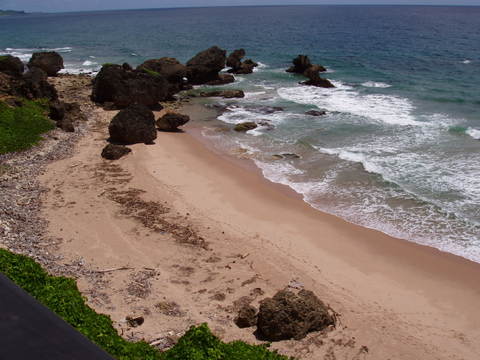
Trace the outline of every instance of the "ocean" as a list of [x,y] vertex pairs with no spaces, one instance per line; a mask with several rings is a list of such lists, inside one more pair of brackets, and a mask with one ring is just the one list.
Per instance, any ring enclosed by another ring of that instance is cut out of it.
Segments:
[[[213,45],[230,50],[244,47],[249,57],[260,63],[254,74],[237,76],[237,82],[226,87],[243,89],[246,93],[245,99],[209,100],[224,109],[216,118],[202,121],[205,135],[226,149],[242,149],[271,181],[287,185],[303,196],[304,200],[317,209],[337,215],[351,222],[480,262],[480,71],[480,7],[374,6],[285,6],[281,7],[248,7],[141,10],[30,15],[0,18],[0,54],[12,54],[27,62],[32,52],[42,49],[55,49],[65,58],[66,73],[96,72],[104,62],[138,65],[147,59],[168,56],[186,61],[198,52]],[[300,77],[284,72],[297,54],[308,54],[313,61],[329,68],[325,76],[335,84],[335,89],[324,89],[299,85]],[[245,121],[261,121],[264,125],[244,135],[229,130],[233,124]],[[318,118],[304,113],[313,109],[325,110],[327,114]]]

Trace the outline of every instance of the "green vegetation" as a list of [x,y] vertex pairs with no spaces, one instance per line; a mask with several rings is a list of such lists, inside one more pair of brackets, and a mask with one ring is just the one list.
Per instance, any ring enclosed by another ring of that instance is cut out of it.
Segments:
[[21,107],[11,107],[0,101],[0,154],[15,151],[25,150],[34,145],[41,139],[40,134],[50,130],[55,127],[54,123],[47,117],[47,102],[40,100],[33,101],[23,100]]
[[86,304],[84,299],[78,289],[74,280],[62,277],[53,277],[49,275],[35,262],[27,257],[13,254],[0,248],[0,271],[44,305],[50,309],[84,335],[118,360],[159,360],[161,354],[155,349],[144,342],[130,343],[120,337],[114,328],[111,320],[108,316],[98,314]]
[[174,347],[162,355],[162,360],[288,360],[289,358],[268,350],[266,346],[258,346],[250,345],[240,341],[225,343],[221,341],[213,335],[206,324],[196,327],[192,327],[179,341]]
[[35,262],[29,258],[0,249],[0,271],[44,305],[49,308],[84,335],[118,360],[288,360],[288,358],[268,350],[266,346],[256,346],[237,341],[226,344],[213,335],[206,324],[196,327],[192,327],[179,341],[173,348],[165,352],[161,353],[146,343],[142,342],[131,343],[121,338],[113,327],[111,319],[105,315],[98,314],[86,304],[73,279],[50,276]]
[[151,76],[155,77],[162,76],[157,72],[152,70],[145,67],[143,67],[140,69]]

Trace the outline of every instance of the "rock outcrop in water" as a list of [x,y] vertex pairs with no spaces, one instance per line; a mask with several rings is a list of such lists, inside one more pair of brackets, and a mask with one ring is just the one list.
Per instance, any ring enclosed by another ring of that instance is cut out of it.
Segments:
[[237,49],[232,52],[227,58],[226,65],[232,68],[228,72],[236,74],[249,74],[253,72],[254,68],[258,66],[258,64],[250,59],[248,59],[243,62],[242,61],[246,54],[245,49]]
[[141,104],[133,104],[119,112],[112,120],[109,125],[110,142],[114,143],[127,145],[129,144],[142,143],[151,144],[157,137],[157,131],[155,125],[155,120],[153,112],[147,107]]
[[120,65],[108,64],[103,66],[101,70],[94,80],[92,94],[92,101],[99,103],[113,103],[116,108],[124,108],[133,104],[142,104],[149,107],[157,106],[160,101],[164,101],[169,99],[173,96],[171,86],[164,76],[156,73],[147,73],[141,70],[132,70]]
[[187,68],[188,72],[187,77],[189,81],[192,85],[198,85],[219,80],[219,72],[225,67],[226,57],[226,51],[216,46],[210,48],[199,53],[187,62]]
[[235,77],[233,75],[227,74],[219,74],[219,78],[216,80],[210,81],[204,84],[207,85],[214,86],[223,85],[227,84],[232,83],[235,81]]
[[3,55],[5,56],[0,56],[0,72],[4,73],[11,76],[18,77],[22,76],[25,67],[24,66],[23,62],[17,57],[15,57],[11,55]]
[[156,121],[156,124],[159,131],[174,132],[179,131],[179,127],[184,125],[191,120],[189,116],[173,112],[167,113]]
[[221,97],[229,99],[234,98],[241,98],[245,97],[245,93],[241,90],[217,90],[219,91],[215,91],[201,92],[200,95],[202,97]]
[[335,86],[328,80],[320,77],[319,72],[325,72],[326,68],[321,65],[316,64],[312,64],[308,56],[304,55],[298,55],[293,61],[293,66],[285,71],[298,74],[302,74],[309,79],[301,84],[315,86],[319,87],[330,88]]
[[259,126],[254,122],[245,122],[235,125],[234,130],[238,132],[245,132],[256,128]]
[[57,52],[52,51],[50,52],[42,52],[34,53],[31,58],[28,64],[29,69],[34,67],[39,68],[46,72],[48,76],[56,76],[60,70],[64,68],[63,59]]
[[305,337],[309,332],[322,330],[335,323],[334,319],[330,314],[327,307],[322,301],[317,298],[313,292],[306,290],[302,290],[297,294],[288,290],[281,290],[272,298],[268,298],[261,301],[258,315],[257,328],[257,333],[260,338],[270,341],[277,341],[291,339],[299,340]]

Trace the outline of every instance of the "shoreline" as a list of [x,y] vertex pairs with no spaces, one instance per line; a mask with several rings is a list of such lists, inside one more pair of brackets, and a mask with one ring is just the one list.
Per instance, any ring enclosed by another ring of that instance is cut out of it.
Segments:
[[[41,179],[42,186],[49,190],[42,195],[42,217],[48,221],[47,238],[60,239],[51,251],[65,264],[76,264],[81,269],[90,269],[99,276],[92,280],[80,271],[76,274],[80,290],[97,311],[111,316],[117,329],[128,339],[156,343],[162,349],[170,347],[189,326],[205,322],[225,341],[240,340],[258,344],[251,328],[239,329],[233,322],[239,304],[246,302],[258,306],[259,301],[286,287],[297,286],[313,291],[341,316],[337,328],[329,332],[312,333],[301,341],[292,340],[273,343],[271,347],[283,354],[305,359],[360,358],[377,359],[474,359],[480,348],[479,316],[476,311],[480,293],[476,279],[480,274],[480,265],[434,249],[390,237],[380,232],[355,225],[313,208],[286,186],[271,183],[245,161],[218,154],[198,139],[193,120],[183,133],[159,133],[154,145],[138,144],[131,146],[133,153],[113,163],[102,159],[99,154],[105,143],[108,123],[116,112],[96,108],[92,115],[88,134],[77,143],[72,157],[50,164]],[[125,317],[132,314],[145,316],[145,323],[139,328],[127,328]]]

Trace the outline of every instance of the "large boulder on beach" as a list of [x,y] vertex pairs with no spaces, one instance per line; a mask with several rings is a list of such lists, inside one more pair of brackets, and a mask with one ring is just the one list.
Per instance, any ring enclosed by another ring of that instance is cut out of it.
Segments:
[[58,96],[57,92],[54,86],[48,82],[47,77],[47,73],[41,69],[35,67],[29,69],[21,78],[16,81],[16,91],[18,95],[25,97],[29,99],[38,99],[42,98],[50,100],[56,100]]
[[226,51],[216,46],[210,48],[199,53],[187,62],[188,73],[187,77],[190,83],[194,85],[204,84],[211,81],[217,80],[219,77],[219,72],[225,67],[226,57]]
[[281,290],[271,298],[268,298],[261,301],[258,315],[257,330],[259,337],[268,341],[277,341],[291,339],[299,340],[303,338],[310,332],[322,330],[335,323],[334,319],[326,305],[320,300],[311,291],[305,290],[295,293],[289,290]]
[[132,151],[131,149],[123,145],[111,144],[107,144],[103,149],[101,155],[104,158],[108,160],[117,160],[124,156],[128,154]]
[[137,67],[137,70],[143,71],[152,75],[156,75],[158,74],[165,77],[170,84],[171,85],[170,90],[171,95],[172,95],[186,88],[187,67],[174,58],[164,57],[165,58],[147,60],[142,64]]
[[100,103],[111,103],[118,108],[124,108],[132,104],[142,104],[151,107],[156,106],[160,101],[164,101],[170,99],[172,95],[170,91],[171,89],[169,84],[165,77],[159,74],[153,74],[135,70],[130,70],[123,66],[111,64],[103,65],[103,67],[94,80],[91,99],[95,102]]
[[46,72],[48,76],[56,76],[60,70],[64,68],[63,59],[58,53],[54,51],[48,52],[38,52],[33,54],[28,64],[29,68],[35,67],[41,69]]
[[257,324],[257,312],[256,308],[251,305],[247,304],[245,304],[245,305],[241,307],[238,313],[238,314],[234,320],[235,324],[240,328],[246,328],[254,326]]
[[120,144],[129,144],[142,143],[151,144],[157,137],[157,131],[155,125],[155,120],[153,112],[146,106],[141,104],[133,104],[122,110],[113,118],[109,125],[110,142]]
[[191,120],[189,116],[173,112],[168,112],[156,121],[157,129],[160,131],[172,132],[179,131],[179,127],[184,125]]
[[22,61],[17,57],[15,57],[11,55],[3,55],[1,56],[0,57],[0,72],[16,77],[21,77],[24,71],[24,65]]

